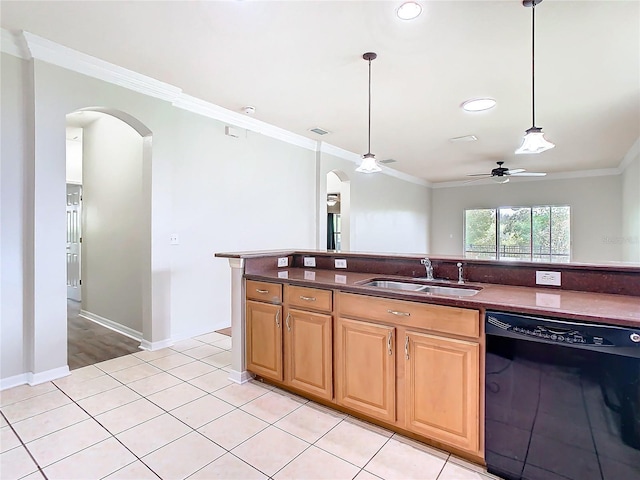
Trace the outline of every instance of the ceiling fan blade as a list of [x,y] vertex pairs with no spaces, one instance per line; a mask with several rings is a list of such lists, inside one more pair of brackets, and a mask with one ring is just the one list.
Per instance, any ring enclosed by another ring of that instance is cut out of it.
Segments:
[[504,173],[511,175],[518,174],[526,171],[527,170],[521,168],[519,169],[515,169],[511,170],[511,169]]
[[490,173],[480,173],[476,174],[467,174],[467,176],[482,176],[486,177],[491,176],[493,175]]
[[525,172],[521,173],[511,174],[511,176],[532,176],[530,177],[539,176],[546,176],[546,173],[538,172]]
[[479,181],[489,177],[485,175],[485,177],[481,177],[468,180],[463,182],[463,184],[467,184]]

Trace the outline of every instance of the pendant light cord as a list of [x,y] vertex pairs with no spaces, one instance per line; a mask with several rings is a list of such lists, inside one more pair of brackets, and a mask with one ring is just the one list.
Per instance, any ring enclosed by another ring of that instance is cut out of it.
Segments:
[[536,127],[535,122],[535,10],[536,0],[532,0],[532,127]]
[[370,155],[371,151],[371,63],[372,59],[370,58],[368,59],[369,69],[369,84],[368,113],[368,152]]

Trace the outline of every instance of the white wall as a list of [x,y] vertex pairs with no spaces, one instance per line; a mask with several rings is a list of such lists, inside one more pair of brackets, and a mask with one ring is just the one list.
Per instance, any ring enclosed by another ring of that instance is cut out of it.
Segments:
[[[626,262],[640,262],[640,153],[637,148],[630,163],[626,167],[622,175],[622,212],[623,229],[621,238],[622,246],[622,260]],[[640,139],[636,144],[640,144]]]
[[[321,156],[320,177],[320,192],[326,192],[326,174],[333,170],[343,171],[350,179],[350,250],[354,252],[424,253],[429,251],[428,235],[430,191],[428,187],[382,174],[362,174],[355,171],[356,165],[352,162],[323,152]],[[326,219],[326,202],[320,205],[320,218]],[[320,238],[326,238],[326,227]]]
[[27,68],[27,62],[3,53],[1,59],[2,63],[0,89],[2,104],[0,111],[0,133],[2,140],[0,144],[0,313],[0,326],[2,341],[0,348],[0,379],[6,379],[23,374],[26,370],[23,345],[24,321],[24,287],[25,249],[24,245],[26,238],[24,213],[26,209],[25,174],[27,131],[26,133],[25,86],[23,70]]
[[145,251],[144,232],[141,221],[144,211],[142,181],[143,139],[134,129],[119,119],[106,114],[99,114],[100,118],[84,128],[83,145],[83,232],[82,255],[82,309],[89,313],[126,327],[141,335],[143,329],[142,312],[142,302],[143,260],[149,253]]
[[176,340],[230,325],[230,269],[226,259],[213,259],[213,253],[220,252],[291,248],[313,249],[315,230],[315,152],[245,130],[238,138],[224,135],[224,124],[184,111],[176,110],[172,142],[174,161],[172,167],[172,233],[178,233],[180,244],[171,247],[171,299],[172,337]]
[[513,180],[505,184],[473,185],[433,189],[432,224],[432,246],[431,253],[445,255],[463,255],[463,246],[464,210],[472,208],[493,208],[502,206],[569,205],[571,209],[572,262],[590,262],[619,261],[621,257],[621,247],[619,242],[610,240],[621,236],[621,177],[617,175],[585,178],[524,181]]
[[67,127],[66,131],[67,135],[66,142],[66,182],[69,184],[82,184],[82,162],[83,158],[82,151],[83,146],[82,143],[83,129],[79,127]]

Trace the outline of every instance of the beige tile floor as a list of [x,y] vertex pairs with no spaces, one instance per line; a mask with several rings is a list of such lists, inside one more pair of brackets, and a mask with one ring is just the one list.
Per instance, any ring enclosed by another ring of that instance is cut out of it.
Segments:
[[260,382],[235,385],[227,380],[230,358],[230,338],[216,333],[210,333],[155,352],[143,351],[75,370],[68,377],[33,387],[25,385],[0,392],[0,478],[5,479],[211,479],[358,479],[486,480],[493,478],[479,467],[381,428],[374,426]]

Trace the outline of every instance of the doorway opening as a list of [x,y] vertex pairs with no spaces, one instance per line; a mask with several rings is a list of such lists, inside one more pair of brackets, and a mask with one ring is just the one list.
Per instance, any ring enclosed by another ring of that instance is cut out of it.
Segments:
[[326,219],[326,249],[338,251],[349,250],[350,246],[350,240],[349,235],[350,227],[350,183],[347,176],[343,172],[335,170],[327,173],[326,178],[326,210],[327,214]]
[[148,199],[144,198],[143,171],[145,143],[143,135],[132,125],[109,110],[96,108],[80,110],[67,115],[67,339],[67,361],[71,370],[139,351],[144,335],[144,278],[150,274],[145,271],[145,259],[150,255],[146,216],[149,212]]

